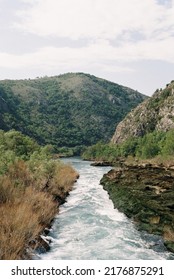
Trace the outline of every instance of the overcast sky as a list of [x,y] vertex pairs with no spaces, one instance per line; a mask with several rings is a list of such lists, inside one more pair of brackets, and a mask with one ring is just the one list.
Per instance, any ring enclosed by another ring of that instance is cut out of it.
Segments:
[[57,75],[69,72],[85,72],[132,88],[150,96],[157,88],[164,88],[167,83],[174,79],[174,0],[0,0],[0,79],[15,79]]

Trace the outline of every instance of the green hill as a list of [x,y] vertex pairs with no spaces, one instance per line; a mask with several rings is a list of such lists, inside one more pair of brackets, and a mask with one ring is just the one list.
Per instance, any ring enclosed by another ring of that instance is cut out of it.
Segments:
[[0,128],[7,130],[14,128],[34,138],[41,144],[51,144],[57,147],[68,147],[87,146],[95,143],[100,140],[108,141],[114,133],[115,125],[119,123],[131,109],[135,107],[147,97],[138,92],[126,87],[104,80],[88,74],[78,73],[69,73],[63,75],[51,77],[47,77],[25,80],[6,80],[0,81]]

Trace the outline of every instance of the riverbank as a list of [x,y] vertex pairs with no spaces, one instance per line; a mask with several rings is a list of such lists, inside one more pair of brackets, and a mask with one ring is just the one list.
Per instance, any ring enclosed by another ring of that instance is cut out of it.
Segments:
[[91,166],[91,162],[82,160],[81,158],[68,158],[63,161],[69,163],[79,172],[80,176],[67,199],[67,202],[60,207],[60,214],[56,218],[50,232],[49,237],[52,241],[50,245],[51,249],[45,254],[40,254],[39,257],[42,260],[113,260],[164,260],[173,259],[173,255],[165,249],[159,237],[147,234],[143,234],[136,229],[131,220],[122,213],[113,207],[113,203],[109,198],[107,193],[100,184],[100,180],[104,174],[111,170],[111,167],[104,166],[100,167]]
[[[48,180],[43,189],[43,191],[47,193],[49,197],[48,200],[48,203],[50,199],[52,200],[54,204],[53,208],[54,208],[48,222],[42,225],[42,228],[38,235],[33,239],[29,241],[25,252],[27,252],[26,257],[31,259],[32,258],[36,259],[35,258],[37,253],[38,254],[45,253],[50,250],[50,248],[51,238],[48,236],[50,232],[52,226],[56,215],[59,214],[59,207],[66,202],[67,197],[68,197],[70,192],[73,190],[73,186],[79,177],[79,175],[77,171],[70,165],[64,164],[65,163],[61,162],[58,163],[59,167],[57,171],[53,177],[49,180]],[[48,207],[47,211],[51,210],[48,205],[45,206]]]
[[122,162],[122,167],[118,167],[113,169],[103,176],[101,183],[106,191],[108,192],[110,199],[114,202],[114,207],[124,213],[136,223],[138,229],[146,231],[149,233],[156,234],[162,236],[164,243],[168,250],[174,252],[174,175],[174,170],[172,166],[170,167],[156,165],[147,163],[145,164],[137,164],[135,161],[134,164],[126,164]]
[[58,212],[60,204],[64,202],[69,193],[72,189],[74,183],[78,177],[78,173],[69,165],[65,164],[59,160],[53,159],[52,146],[48,145],[43,147],[38,145],[35,141],[19,132],[12,130],[7,132],[0,130],[0,216],[1,220],[0,241],[0,260],[32,259],[33,250],[46,246],[48,250],[49,247],[42,237],[45,232],[45,228],[49,228],[55,216]]
[[64,202],[79,174],[69,165],[67,165],[57,159],[53,159],[53,147],[49,145],[45,146],[40,146],[31,138],[15,130],[11,130],[7,132],[0,130],[0,216],[1,220],[0,241],[0,260],[32,259],[32,251],[45,245],[46,243],[42,237],[45,231],[45,228],[49,228],[56,214],[58,213],[59,205]]
[[[47,168],[49,167],[48,171],[42,169],[41,173],[37,168],[37,175],[31,172],[26,162],[19,160],[14,163],[9,169],[9,173],[0,176],[0,214],[1,220],[0,243],[0,260],[8,260],[31,259],[33,258],[33,253],[37,250],[43,251],[49,249],[49,245],[44,236],[50,227],[53,221],[55,216],[59,211],[59,206],[65,202],[66,198],[73,187],[74,183],[78,177],[78,173],[69,165],[66,165],[58,161],[53,161],[47,162]],[[46,168],[44,163],[41,168]]]

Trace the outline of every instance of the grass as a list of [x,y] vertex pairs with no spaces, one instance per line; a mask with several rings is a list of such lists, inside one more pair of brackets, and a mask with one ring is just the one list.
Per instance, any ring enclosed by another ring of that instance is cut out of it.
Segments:
[[38,218],[37,214],[32,211],[32,207],[28,203],[22,202],[17,204],[15,203],[8,203],[0,207],[1,222],[0,245],[0,260],[10,260],[21,259],[24,257],[26,244],[32,239],[36,237],[41,230],[41,226],[38,222]]
[[165,167],[169,168],[173,166],[174,166],[174,157],[172,156],[166,156],[168,155],[164,156],[159,155],[155,157],[150,159],[145,159],[135,158],[131,156],[129,156],[126,158],[125,159],[125,163],[128,165],[146,164],[159,165],[163,165]]
[[62,191],[62,190],[66,193],[70,191],[72,189],[73,181],[74,183],[74,178],[77,178],[78,176],[77,172],[75,170],[74,171],[70,165],[60,164],[62,165],[58,165],[55,170],[56,176],[55,176],[51,179],[49,184],[50,188],[50,191],[52,195],[59,195]]
[[22,161],[24,160],[19,160],[10,166],[8,172],[5,174],[0,176],[0,214],[1,220],[0,243],[0,260],[12,260],[30,258],[30,256],[27,252],[28,244],[35,239],[41,234],[45,227],[49,226],[55,215],[58,211],[58,204],[55,198],[58,196],[63,199],[66,197],[78,175],[76,171],[70,166],[63,164],[58,161],[52,161],[48,162],[44,170],[44,164],[39,161],[33,172],[29,166],[29,163]]

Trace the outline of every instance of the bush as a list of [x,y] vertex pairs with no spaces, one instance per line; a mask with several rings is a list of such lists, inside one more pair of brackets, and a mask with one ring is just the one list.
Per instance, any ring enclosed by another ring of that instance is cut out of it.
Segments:
[[77,174],[71,166],[64,164],[57,160],[53,160],[51,154],[52,148],[51,146],[41,147],[36,144],[33,140],[15,131],[6,132],[0,131],[0,214],[1,220],[0,243],[0,259],[22,259],[28,257],[26,249],[30,241],[38,236],[44,228],[49,225],[58,210],[58,204],[56,201],[56,196],[60,196],[60,199],[64,200],[68,192],[72,189],[72,185],[77,178]]
[[174,155],[174,130],[171,130],[167,132],[158,132],[156,131],[149,133],[142,137],[137,138],[133,137],[128,139],[124,142],[118,145],[108,144],[103,144],[100,142],[86,149],[82,156],[85,159],[96,160],[115,161],[119,157],[126,157],[130,156],[137,157],[141,159],[151,159],[159,155],[164,156],[170,156]]
[[163,142],[162,151],[161,150],[162,155],[166,156],[167,155],[173,156],[174,154],[174,130],[171,130],[167,132],[166,135],[165,141]]

